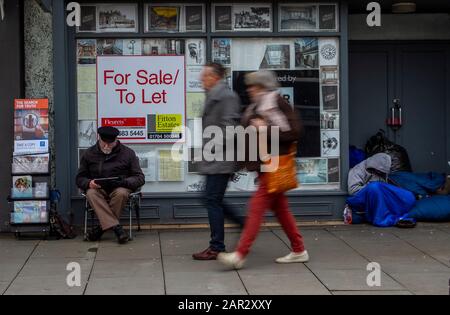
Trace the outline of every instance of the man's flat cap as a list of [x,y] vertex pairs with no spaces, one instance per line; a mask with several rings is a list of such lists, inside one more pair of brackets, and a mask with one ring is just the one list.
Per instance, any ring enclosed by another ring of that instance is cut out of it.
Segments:
[[98,128],[98,134],[103,141],[110,143],[114,142],[116,140],[120,133],[118,129],[110,126],[104,126],[106,127],[102,127]]

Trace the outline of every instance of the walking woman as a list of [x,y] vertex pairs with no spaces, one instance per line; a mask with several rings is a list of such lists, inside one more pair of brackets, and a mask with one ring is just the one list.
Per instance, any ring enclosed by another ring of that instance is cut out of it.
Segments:
[[[258,171],[259,181],[259,188],[250,200],[249,207],[249,212],[241,238],[234,253],[219,253],[218,260],[230,268],[241,269],[260,230],[265,213],[269,209],[273,211],[291,243],[292,251],[287,256],[277,259],[276,263],[304,263],[308,261],[309,257],[304,245],[302,237],[297,227],[295,219],[289,209],[288,200],[285,193],[269,193],[268,188],[267,173],[261,172],[261,162],[250,162],[245,164],[248,171]],[[272,127],[279,127],[279,156],[288,155],[291,151],[293,146],[298,140],[300,136],[300,124],[299,117],[289,104],[281,97],[278,91],[279,86],[275,73],[268,71],[259,71],[247,75],[245,81],[247,85],[249,95],[253,104],[246,109],[241,122],[244,127],[253,126],[260,130],[268,130]],[[267,143],[267,149],[274,139],[270,139],[270,132],[268,132]]]

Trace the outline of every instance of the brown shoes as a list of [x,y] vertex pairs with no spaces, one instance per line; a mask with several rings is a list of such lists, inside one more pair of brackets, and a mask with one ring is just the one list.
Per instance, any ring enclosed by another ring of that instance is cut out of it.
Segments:
[[196,260],[200,260],[204,261],[209,260],[216,260],[218,255],[220,252],[212,250],[213,249],[209,248],[199,253],[196,253],[192,255],[193,259]]

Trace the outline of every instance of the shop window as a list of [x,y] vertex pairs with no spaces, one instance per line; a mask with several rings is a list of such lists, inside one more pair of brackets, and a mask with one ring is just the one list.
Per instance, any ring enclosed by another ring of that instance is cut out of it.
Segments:
[[[297,161],[300,190],[339,189],[341,177],[339,49],[339,37],[291,37],[289,31],[335,31],[339,28],[336,4],[280,4],[278,30],[286,32],[286,36],[262,38],[238,38],[244,31],[269,32],[273,31],[272,4],[234,4],[220,3],[212,4],[211,31],[229,33],[211,37],[211,56],[206,56],[207,40],[201,34],[180,38],[164,38],[160,33],[206,32],[205,4],[148,4],[144,5],[144,14],[138,14],[136,4],[91,4],[82,6],[82,24],[77,31],[93,33],[137,32],[139,28],[138,16],[144,16],[142,27],[148,36],[134,39],[132,34],[121,34],[105,37],[100,34],[97,38],[83,39],[80,33],[77,42],[77,61],[78,161],[88,148],[96,143],[97,111],[96,56],[141,56],[168,55],[185,56],[186,72],[186,124],[194,138],[183,146],[183,151],[191,157],[190,162],[174,161],[170,153],[172,144],[130,144],[137,154],[146,177],[144,192],[198,192],[204,190],[205,184],[194,158],[201,154],[202,140],[201,118],[206,95],[200,81],[200,74],[204,65],[209,61],[221,63],[227,68],[226,82],[241,96],[243,108],[250,103],[243,80],[247,73],[263,69],[272,70],[277,74],[280,85],[280,93],[300,114],[304,127],[304,133],[298,149]],[[255,173],[237,172],[230,182],[229,191],[253,191],[258,185]]]
[[[304,134],[299,144],[297,157],[299,176],[299,181],[303,184],[300,189],[317,188],[339,188],[340,176],[340,116],[339,112],[338,47],[339,42],[337,38],[303,37],[305,38],[266,38],[262,39],[214,38],[212,44],[212,61],[221,63],[228,69],[230,86],[240,95],[243,106],[247,106],[250,102],[244,81],[245,75],[251,72],[263,69],[273,71],[277,74],[280,85],[280,94],[299,112],[304,128]],[[234,179],[231,185],[231,189],[238,190],[251,190],[255,188],[255,174],[249,174],[241,172]]]

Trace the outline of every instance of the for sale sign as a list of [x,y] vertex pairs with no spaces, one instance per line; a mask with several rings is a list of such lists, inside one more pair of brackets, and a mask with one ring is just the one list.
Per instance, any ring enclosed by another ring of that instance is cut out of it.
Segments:
[[120,130],[119,139],[124,143],[148,144],[155,143],[173,143],[184,139],[185,113],[185,56],[98,56],[97,61],[97,109],[99,126],[113,126]]

